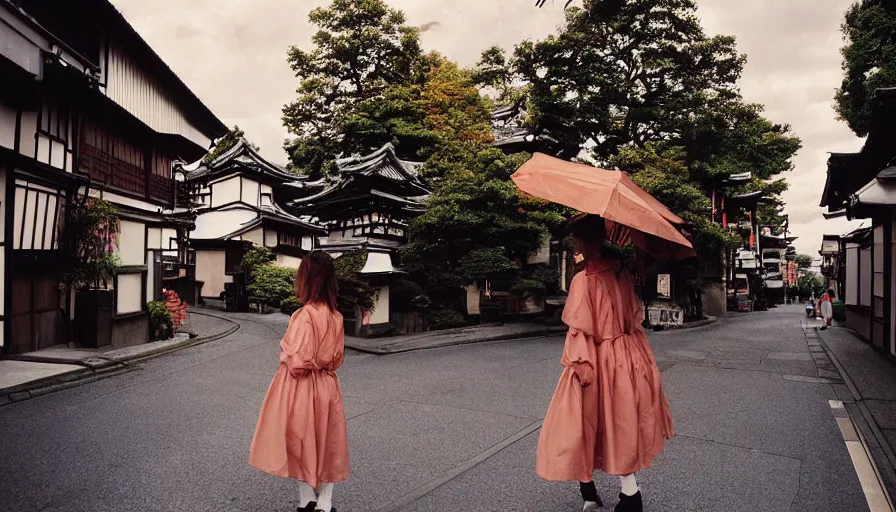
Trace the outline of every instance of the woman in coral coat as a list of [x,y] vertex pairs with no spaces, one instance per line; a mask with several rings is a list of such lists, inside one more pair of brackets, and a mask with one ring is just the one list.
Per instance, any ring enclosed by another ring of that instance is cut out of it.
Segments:
[[336,309],[336,281],[332,258],[324,252],[314,252],[302,261],[296,275],[295,292],[305,306],[293,314],[280,345],[280,363],[261,408],[249,456],[249,464],[272,475],[299,480],[300,511],[332,511],[333,484],[349,477],[349,463],[346,421],[340,384],[335,372],[344,362],[344,342],[343,319]]
[[636,295],[630,275],[622,267],[620,262],[605,258],[602,253],[605,230],[603,218],[590,215],[570,226],[578,251],[583,257],[583,269],[573,278],[562,318],[569,328],[561,361],[564,368],[547,413],[538,443],[536,471],[541,478],[553,481],[579,480],[586,511],[596,510],[601,504],[593,482],[593,472],[597,470],[621,477],[622,487],[616,511],[642,511],[641,495],[634,474],[639,470],[649,468],[654,457],[663,452],[665,440],[674,437],[673,424],[668,402],[663,391],[660,373],[642,325],[643,309]]

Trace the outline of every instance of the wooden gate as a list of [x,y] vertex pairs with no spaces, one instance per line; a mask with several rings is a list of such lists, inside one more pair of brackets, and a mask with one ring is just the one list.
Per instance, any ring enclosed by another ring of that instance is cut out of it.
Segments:
[[11,316],[12,353],[19,354],[51,347],[60,342],[62,315],[60,303],[59,275],[49,269],[28,270],[24,269],[11,276],[12,298],[10,306]]

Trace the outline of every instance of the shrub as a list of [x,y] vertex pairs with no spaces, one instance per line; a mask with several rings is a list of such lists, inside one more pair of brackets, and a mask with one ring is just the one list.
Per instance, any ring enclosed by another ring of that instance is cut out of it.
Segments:
[[302,301],[293,295],[281,301],[280,307],[280,311],[285,314],[291,315],[303,306]]
[[173,334],[174,328],[172,317],[167,304],[165,301],[153,301],[146,304],[150,317],[150,328],[152,340],[162,340],[170,338]]
[[513,281],[510,287],[511,292],[517,295],[522,295],[542,293],[547,289],[544,283],[540,281],[532,279],[518,279]]
[[253,274],[256,268],[267,265],[274,261],[276,257],[271,250],[266,247],[254,247],[245,253],[241,262],[241,269],[246,273],[247,282],[251,284],[253,280]]
[[429,325],[432,330],[441,330],[464,326],[466,322],[462,314],[453,310],[434,310],[429,313],[428,317]]
[[262,304],[275,308],[280,308],[284,300],[295,295],[294,281],[296,269],[279,267],[269,264],[256,266],[253,271],[253,281],[248,286],[250,297]]

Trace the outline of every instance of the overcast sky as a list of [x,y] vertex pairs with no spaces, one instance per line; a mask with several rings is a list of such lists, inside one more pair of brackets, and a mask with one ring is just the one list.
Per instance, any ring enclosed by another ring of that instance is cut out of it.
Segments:
[[[860,150],[862,143],[834,114],[832,97],[841,79],[839,47],[843,44],[839,27],[850,0],[753,0],[745,3],[728,0],[697,0],[706,33],[736,35],[740,51],[749,57],[741,87],[747,100],[764,104],[771,121],[790,124],[805,146],[794,161],[795,170],[786,175],[791,188],[784,196],[799,252],[817,256],[823,233],[844,233],[854,224],[841,220],[825,221],[818,206],[825,179],[827,153]],[[268,159],[284,165],[287,158],[281,146],[286,135],[281,122],[281,106],[294,99],[297,82],[285,60],[289,45],[308,47],[312,31],[306,17],[312,8],[329,3],[324,0],[190,0],[112,0],[136,29],[181,78],[227,125],[239,125]],[[532,0],[389,0],[390,4],[406,12],[410,24],[431,26],[423,35],[424,47],[439,51],[467,66],[474,64],[481,51],[495,43],[509,49],[521,39],[546,37],[562,22],[562,0],[536,10]]]

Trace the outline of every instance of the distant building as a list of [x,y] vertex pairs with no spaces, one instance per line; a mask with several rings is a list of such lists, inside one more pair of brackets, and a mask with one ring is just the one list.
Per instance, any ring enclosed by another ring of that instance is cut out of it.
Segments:
[[244,253],[255,246],[270,248],[276,256],[276,265],[297,269],[303,256],[317,247],[316,238],[326,233],[324,227],[299,218],[287,212],[281,205],[304,193],[304,180],[263,159],[247,141],[241,139],[236,145],[210,162],[201,161],[192,166],[179,166],[175,169],[183,176],[183,189],[193,201],[189,206],[196,213],[195,228],[191,234],[191,245],[195,252],[196,277],[202,298],[221,298],[227,284],[233,282],[234,276],[242,273],[240,266]]
[[296,215],[306,216],[313,222],[324,227],[324,236],[319,237],[316,246],[336,257],[351,251],[365,251],[368,257],[360,275],[378,289],[376,308],[371,317],[371,325],[381,325],[390,323],[390,288],[403,273],[397,266],[397,250],[406,245],[410,222],[425,211],[425,202],[431,192],[417,173],[422,164],[398,159],[392,145],[388,144],[371,154],[338,159],[336,177],[301,184],[303,196],[289,202],[287,208]]

